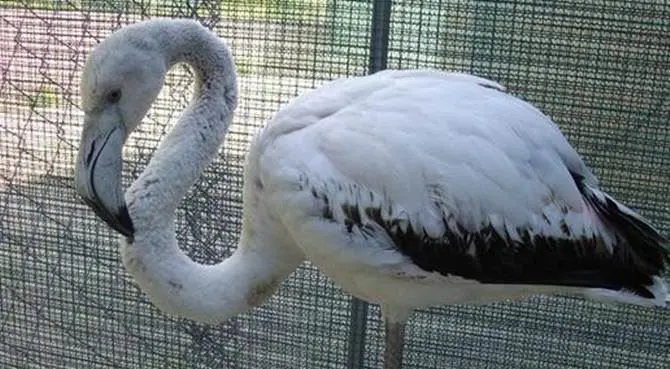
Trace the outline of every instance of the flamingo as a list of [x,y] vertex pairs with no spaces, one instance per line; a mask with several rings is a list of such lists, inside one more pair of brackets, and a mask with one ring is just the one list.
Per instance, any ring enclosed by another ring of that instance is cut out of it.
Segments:
[[[518,299],[533,294],[565,294],[645,306],[665,306],[669,291],[661,277],[669,265],[668,242],[648,221],[600,189],[597,179],[552,121],[532,105],[507,93],[502,85],[478,76],[429,70],[388,70],[362,77],[338,79],[299,96],[279,110],[252,141],[245,165],[243,224],[238,247],[230,257],[214,265],[197,264],[179,249],[175,235],[175,211],[180,201],[215,156],[223,142],[239,98],[235,66],[226,42],[195,21],[154,19],[130,25],[112,33],[90,53],[81,77],[81,101],[85,116],[74,180],[78,193],[100,218],[121,234],[120,251],[124,266],[153,304],[166,313],[214,325],[264,303],[306,258],[353,296],[381,305],[386,330],[385,369],[401,368],[405,326],[413,310],[430,306]],[[197,79],[192,101],[139,176],[124,193],[121,185],[122,149],[129,135],[137,128],[163,86],[166,71],[182,62],[193,68]]]

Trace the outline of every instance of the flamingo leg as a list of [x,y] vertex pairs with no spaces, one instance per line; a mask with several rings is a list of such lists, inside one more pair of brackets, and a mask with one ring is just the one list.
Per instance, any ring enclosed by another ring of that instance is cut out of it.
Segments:
[[384,365],[384,369],[401,369],[403,356],[405,324],[404,322],[392,322],[387,319],[384,319],[385,327],[385,342]]

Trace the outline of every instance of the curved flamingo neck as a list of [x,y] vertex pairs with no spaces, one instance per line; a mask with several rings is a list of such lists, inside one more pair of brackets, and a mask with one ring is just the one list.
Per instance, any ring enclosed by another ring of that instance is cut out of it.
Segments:
[[[222,321],[261,303],[273,293],[280,282],[294,270],[302,260],[302,255],[286,246],[286,241],[274,239],[272,224],[257,232],[243,232],[239,247],[231,257],[215,265],[205,265],[194,262],[179,249],[175,233],[175,213],[180,201],[214,157],[223,141],[237,103],[237,89],[234,64],[228,48],[217,36],[191,21],[171,21],[163,23],[159,22],[144,37],[156,42],[164,52],[167,70],[176,63],[185,62],[193,68],[197,79],[193,98],[174,128],[161,143],[147,167],[127,191],[125,195],[129,213],[135,228],[134,241],[121,240],[121,254],[125,267],[153,303],[163,311],[196,320],[210,323]],[[257,217],[267,219],[261,210]],[[244,229],[252,226],[245,222]]]
[[235,67],[227,45],[215,35],[192,21],[175,21],[164,27],[156,27],[152,35],[163,51],[168,71],[175,64],[183,62],[191,66],[195,73],[196,81],[192,101],[181,116],[173,130],[164,138],[147,167],[130,188],[129,193],[136,195],[131,200],[140,196],[158,196],[160,201],[152,201],[152,206],[145,209],[136,206],[133,222],[137,224],[146,216],[151,223],[156,220],[155,213],[172,214],[187,191],[197,180],[216,154],[223,142],[237,104],[238,93]]

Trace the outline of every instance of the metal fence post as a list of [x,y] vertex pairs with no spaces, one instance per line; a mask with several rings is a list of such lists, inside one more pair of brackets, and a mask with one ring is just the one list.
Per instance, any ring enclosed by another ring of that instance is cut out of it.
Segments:
[[[371,74],[387,68],[388,50],[392,0],[374,0],[371,24],[368,73]],[[365,339],[368,310],[368,303],[362,300],[352,297],[347,369],[361,369],[364,367]]]
[[373,73],[387,68],[388,51],[392,0],[374,0],[371,28],[370,53],[368,72]]

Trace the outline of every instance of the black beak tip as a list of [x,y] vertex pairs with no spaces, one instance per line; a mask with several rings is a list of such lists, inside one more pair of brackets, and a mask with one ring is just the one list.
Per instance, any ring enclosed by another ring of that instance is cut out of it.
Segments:
[[125,236],[131,244],[134,240],[134,227],[127,208],[125,205],[121,207],[117,213],[115,214],[109,211],[97,201],[92,200],[85,196],[81,197],[87,205],[96,213],[96,215],[116,231]]
[[132,220],[131,219],[127,207],[124,205],[120,210],[118,214],[118,224],[121,226],[116,230],[131,240],[132,242],[133,238],[135,232]]

